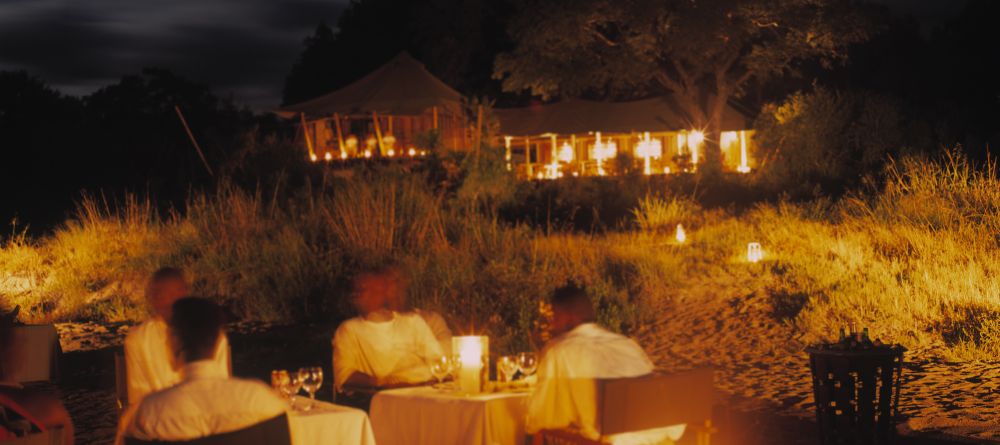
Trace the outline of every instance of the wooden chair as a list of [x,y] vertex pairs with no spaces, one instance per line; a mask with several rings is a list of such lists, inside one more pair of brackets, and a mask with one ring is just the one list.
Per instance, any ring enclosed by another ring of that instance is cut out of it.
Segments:
[[[594,382],[597,399],[597,431],[603,437],[623,433],[634,432],[680,424],[688,424],[687,434],[695,433],[697,445],[710,445],[711,434],[715,433],[711,420],[714,394],[713,372],[710,368],[667,375],[655,374],[641,377],[614,379],[599,379]],[[561,430],[545,430],[535,434],[532,443],[536,445],[597,445],[604,442],[583,437],[573,432]]]
[[116,400],[119,413],[123,412],[129,403],[127,381],[127,370],[124,352],[124,347],[121,346],[114,349],[115,391]]
[[283,414],[241,430],[185,441],[147,441],[130,438],[125,438],[125,445],[287,445],[291,445],[290,432],[287,415]]

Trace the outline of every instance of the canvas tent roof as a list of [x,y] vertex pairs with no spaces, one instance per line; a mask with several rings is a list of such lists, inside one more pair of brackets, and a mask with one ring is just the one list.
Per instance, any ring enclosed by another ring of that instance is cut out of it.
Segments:
[[456,112],[460,110],[461,95],[429,72],[422,63],[403,51],[381,67],[358,80],[340,89],[307,101],[280,108],[276,111],[279,115],[290,117],[302,112],[309,116],[330,116],[337,112],[344,115],[377,113],[391,115],[417,115],[433,107],[439,107],[447,111]]
[[[564,134],[580,134],[593,131],[612,133],[623,133],[643,131],[673,131],[691,129],[690,122],[670,96],[660,96],[647,99],[624,102],[606,102],[572,99],[551,104],[494,110],[499,120],[502,134],[512,136],[533,136],[547,133]],[[747,117],[728,104],[723,113],[722,131],[726,131],[747,129]]]

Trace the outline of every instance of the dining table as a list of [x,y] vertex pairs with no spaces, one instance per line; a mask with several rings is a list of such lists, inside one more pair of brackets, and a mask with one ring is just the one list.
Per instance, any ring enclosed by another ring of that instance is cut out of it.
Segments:
[[386,390],[377,393],[372,400],[370,411],[373,431],[379,445],[523,445],[525,441],[525,420],[527,412],[529,392],[525,391],[508,391],[465,395],[449,389],[440,389],[430,386]]
[[[293,445],[376,445],[371,422],[368,416],[363,410],[334,404],[318,400],[314,401],[304,398],[297,398],[293,409],[289,415],[289,426]],[[307,405],[312,405],[309,410],[304,409]]]

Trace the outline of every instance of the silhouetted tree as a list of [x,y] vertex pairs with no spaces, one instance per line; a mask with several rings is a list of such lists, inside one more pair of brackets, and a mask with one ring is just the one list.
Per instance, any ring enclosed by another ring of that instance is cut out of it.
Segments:
[[[845,59],[845,47],[868,38],[871,26],[850,0],[724,0],[702,1],[680,0],[523,0],[508,30],[517,47],[497,57],[495,73],[508,91],[528,90],[542,96],[568,95],[607,92],[619,97],[660,90],[671,91],[694,126],[708,130],[708,141],[717,141],[722,113],[727,102],[736,95],[752,80],[761,80],[792,71],[804,60],[819,59],[828,64]],[[706,164],[719,166],[721,155],[716,142],[715,149],[706,150]]]
[[470,95],[495,94],[500,92],[499,85],[491,78],[494,55],[510,46],[505,31],[505,23],[512,11],[509,0],[354,0],[340,17],[335,31],[322,24],[305,41],[305,47],[286,80],[283,99],[285,104],[303,101],[323,94],[352,82],[380,66],[401,51],[407,51],[424,63],[431,72],[456,89]]

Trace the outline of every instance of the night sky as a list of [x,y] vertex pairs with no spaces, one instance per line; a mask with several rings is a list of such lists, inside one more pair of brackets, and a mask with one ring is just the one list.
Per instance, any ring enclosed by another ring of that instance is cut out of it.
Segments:
[[[125,75],[136,73],[143,67],[165,67],[191,79],[208,84],[222,94],[232,94],[237,100],[259,110],[268,109],[279,102],[284,79],[302,47],[302,42],[322,19],[333,25],[349,0],[0,0],[0,70],[25,69],[66,93],[82,96]],[[912,14],[927,27],[961,10],[963,0],[878,0],[900,13]]]

